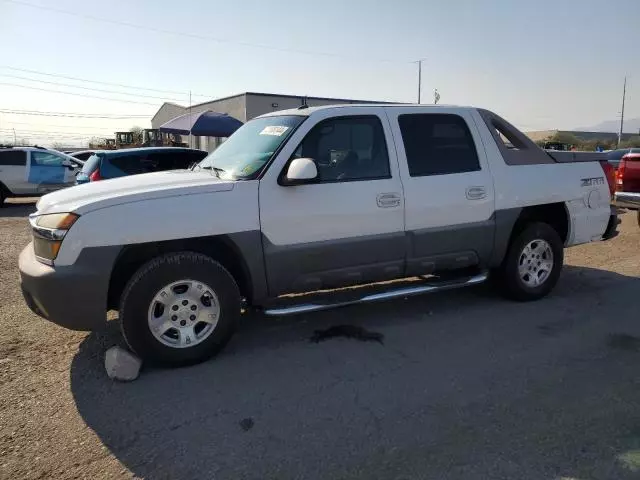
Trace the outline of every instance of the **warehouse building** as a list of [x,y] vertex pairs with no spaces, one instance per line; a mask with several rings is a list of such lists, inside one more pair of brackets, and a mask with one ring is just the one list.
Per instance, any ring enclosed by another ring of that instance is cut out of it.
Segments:
[[[305,104],[309,106],[317,106],[337,104],[349,104],[392,103],[386,102],[357,100],[336,98],[314,97],[309,97],[249,92],[193,105],[191,107],[178,105],[174,103],[164,103],[152,118],[151,123],[152,128],[158,128],[170,120],[178,116],[190,113],[194,114],[209,110],[220,113],[225,113],[244,122],[266,113],[299,107]],[[223,140],[209,137],[192,137],[190,141],[185,139],[192,147],[212,151]]]

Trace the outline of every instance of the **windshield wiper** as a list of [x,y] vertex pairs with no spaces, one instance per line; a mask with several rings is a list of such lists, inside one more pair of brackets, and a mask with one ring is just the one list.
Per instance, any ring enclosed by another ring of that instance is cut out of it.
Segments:
[[209,170],[213,170],[217,177],[221,179],[220,174],[225,173],[225,170],[221,168],[217,167],[209,166],[203,166],[202,169]]

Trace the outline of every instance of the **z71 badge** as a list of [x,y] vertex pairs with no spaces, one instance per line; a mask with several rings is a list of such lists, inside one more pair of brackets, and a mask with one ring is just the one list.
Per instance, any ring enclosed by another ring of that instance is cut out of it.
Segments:
[[595,177],[591,178],[585,178],[581,179],[581,186],[584,187],[602,185],[605,183],[604,177]]

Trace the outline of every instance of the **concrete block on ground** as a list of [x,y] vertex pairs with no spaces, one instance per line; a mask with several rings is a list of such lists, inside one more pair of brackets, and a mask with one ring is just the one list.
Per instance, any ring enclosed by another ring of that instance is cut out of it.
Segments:
[[139,372],[142,365],[141,359],[131,352],[118,346],[115,346],[108,349],[105,354],[105,368],[109,377],[109,378],[121,381],[133,381],[139,376]]

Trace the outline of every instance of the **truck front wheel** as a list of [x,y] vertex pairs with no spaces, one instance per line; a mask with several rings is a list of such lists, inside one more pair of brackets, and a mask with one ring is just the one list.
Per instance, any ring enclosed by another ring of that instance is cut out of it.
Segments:
[[528,301],[537,300],[547,295],[555,286],[559,278],[563,263],[563,244],[558,234],[552,227],[545,223],[537,222],[527,226],[513,239],[499,273],[499,279],[504,294],[509,298],[520,301]]
[[141,267],[128,282],[120,301],[120,322],[123,335],[128,346],[145,360],[169,366],[181,366],[202,362],[219,352],[226,344],[234,333],[241,310],[241,299],[238,287],[233,277],[222,265],[206,255],[190,252],[182,252],[164,255],[154,259]]

